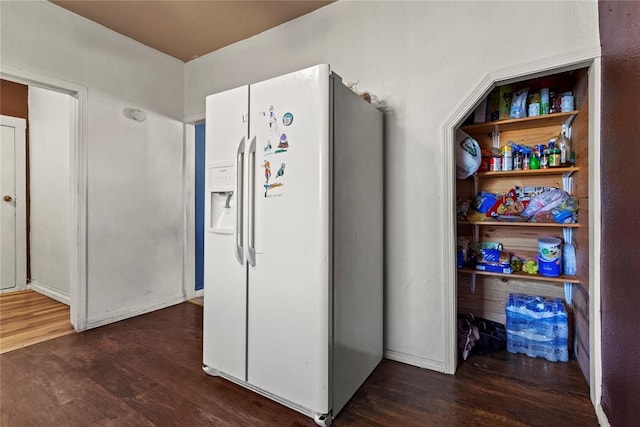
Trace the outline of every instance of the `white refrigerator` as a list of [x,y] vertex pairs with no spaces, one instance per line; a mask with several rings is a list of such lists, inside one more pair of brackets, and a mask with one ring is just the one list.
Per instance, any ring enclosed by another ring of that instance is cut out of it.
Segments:
[[221,376],[312,417],[320,425],[328,425],[383,358],[383,114],[347,88],[328,65],[319,65],[272,79],[206,97],[206,171],[203,366],[206,373]]

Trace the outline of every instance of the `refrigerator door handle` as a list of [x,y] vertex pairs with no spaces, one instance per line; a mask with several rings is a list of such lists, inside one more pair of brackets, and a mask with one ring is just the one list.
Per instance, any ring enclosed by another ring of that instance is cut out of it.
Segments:
[[254,136],[249,144],[248,155],[248,231],[247,254],[247,260],[251,266],[256,266],[255,257],[255,194],[256,190],[255,187],[256,151],[256,137]]
[[243,250],[244,230],[243,220],[244,202],[243,194],[244,182],[244,164],[245,142],[245,137],[243,137],[237,146],[235,162],[236,170],[235,190],[236,200],[236,211],[234,233],[235,242],[234,247],[235,256],[238,262],[242,265],[244,264]]

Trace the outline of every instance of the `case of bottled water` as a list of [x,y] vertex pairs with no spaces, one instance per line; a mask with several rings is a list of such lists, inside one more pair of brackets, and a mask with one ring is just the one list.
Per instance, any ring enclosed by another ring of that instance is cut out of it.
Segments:
[[512,353],[523,353],[531,357],[541,357],[553,362],[560,361],[565,362],[569,361],[568,346],[568,339],[569,335],[568,318],[563,302],[559,297],[554,299],[518,294],[510,294],[506,306],[506,316],[507,350]]

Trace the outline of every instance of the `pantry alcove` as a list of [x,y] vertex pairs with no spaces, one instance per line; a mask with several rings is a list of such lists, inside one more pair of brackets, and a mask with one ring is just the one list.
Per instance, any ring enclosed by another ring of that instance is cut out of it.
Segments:
[[[580,75],[578,91],[584,91],[585,113],[577,116],[574,120],[583,141],[582,167],[583,171],[579,191],[584,191],[582,215],[586,226],[573,230],[572,234],[582,233],[583,269],[579,283],[570,287],[573,291],[571,310],[573,324],[580,319],[581,346],[578,361],[585,378],[590,385],[592,402],[599,400],[601,376],[600,359],[600,317],[595,315],[600,304],[599,269],[595,260],[599,259],[599,173],[599,99],[600,59],[592,52],[581,52],[570,57],[545,59],[536,63],[497,71],[486,75],[459,105],[442,127],[443,155],[443,173],[442,182],[444,198],[443,215],[445,223],[445,265],[443,302],[446,317],[445,344],[445,367],[447,372],[454,374],[458,363],[456,336],[457,315],[459,306],[458,291],[461,280],[470,292],[470,274],[463,275],[461,279],[456,264],[456,245],[458,226],[456,219],[456,198],[455,155],[454,151],[455,133],[474,112],[476,108],[495,87],[529,81],[567,73]],[[502,286],[507,294],[516,278],[510,276],[493,278],[483,277],[483,283],[476,287],[476,291],[481,298],[490,287]],[[556,286],[551,296],[565,297],[563,283],[542,283],[544,293]],[[577,348],[572,341],[569,345],[572,352]],[[558,235],[563,235],[561,227]]]

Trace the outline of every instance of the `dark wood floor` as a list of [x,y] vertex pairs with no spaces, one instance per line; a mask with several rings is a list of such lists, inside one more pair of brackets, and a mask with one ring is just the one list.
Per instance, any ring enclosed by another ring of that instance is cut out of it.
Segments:
[[[0,421],[2,426],[225,426],[314,426],[309,418],[220,378],[208,377],[201,369],[202,343],[202,308],[194,304],[182,304],[79,334],[69,335],[0,355]],[[597,422],[588,394],[588,388],[575,363],[554,363],[503,353],[493,357],[473,356],[462,365],[455,376],[445,375],[395,362],[384,360],[334,421],[334,426],[559,426],[596,426]]]

